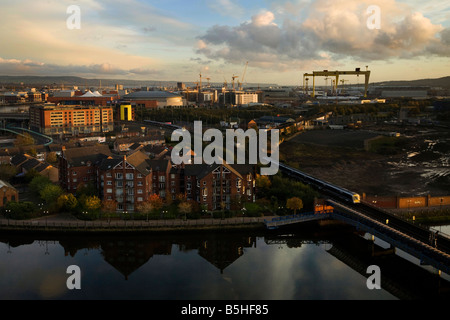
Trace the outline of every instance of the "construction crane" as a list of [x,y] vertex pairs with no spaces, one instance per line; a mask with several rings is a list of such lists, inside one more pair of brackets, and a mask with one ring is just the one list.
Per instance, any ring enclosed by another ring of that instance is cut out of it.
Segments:
[[245,76],[247,71],[248,65],[248,61],[247,61],[245,66],[243,74],[241,80],[241,82],[239,82],[239,90],[243,91],[241,90],[243,90],[242,84],[243,85],[245,78]]
[[235,89],[235,79],[240,78],[237,76],[233,75],[232,80],[232,86],[233,92]]

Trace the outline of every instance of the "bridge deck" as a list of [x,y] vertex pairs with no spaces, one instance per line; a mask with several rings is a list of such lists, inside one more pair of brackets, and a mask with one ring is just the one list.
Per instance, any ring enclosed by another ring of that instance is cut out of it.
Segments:
[[331,218],[331,212],[321,213],[304,213],[295,215],[283,216],[264,221],[266,226],[270,230],[276,229],[282,226],[289,225],[298,223],[303,222],[313,221],[327,219]]

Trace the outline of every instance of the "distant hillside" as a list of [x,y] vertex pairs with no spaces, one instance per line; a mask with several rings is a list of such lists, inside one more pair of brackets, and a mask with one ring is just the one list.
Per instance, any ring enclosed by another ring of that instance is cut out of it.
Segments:
[[[166,87],[175,87],[179,81],[169,81],[147,80],[136,80],[114,79],[89,79],[72,76],[0,76],[0,86],[13,85],[22,86],[31,87],[55,86],[60,87],[64,86],[68,87],[73,86],[77,86],[82,88],[87,87],[100,87],[100,83],[103,88],[109,87],[113,87],[117,84],[132,88],[139,87],[157,87],[161,86]],[[271,86],[277,86],[277,84],[259,84],[246,83],[245,86],[250,87],[256,87],[259,85],[262,87]],[[187,87],[195,87],[196,85],[192,82],[184,82]],[[221,86],[223,83],[211,83],[212,86]]]
[[424,86],[435,87],[450,88],[450,76],[434,79],[424,79],[408,81],[389,81],[374,83],[372,84],[379,86]]

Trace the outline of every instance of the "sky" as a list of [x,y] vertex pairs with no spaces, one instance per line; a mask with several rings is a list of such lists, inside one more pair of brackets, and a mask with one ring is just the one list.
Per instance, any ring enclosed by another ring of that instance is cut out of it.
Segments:
[[[450,1],[436,0],[421,1],[411,0],[177,0],[2,0],[0,26],[0,75],[26,75],[77,76],[95,79],[126,79],[195,82],[199,80],[200,74],[212,82],[231,83],[233,75],[245,83],[274,83],[280,85],[302,85],[304,73],[325,70],[353,70],[357,68],[372,70],[371,82],[391,80],[409,80],[450,76]],[[349,84],[363,83],[363,79],[348,77]],[[79,9],[79,15],[71,9],[74,5]]]

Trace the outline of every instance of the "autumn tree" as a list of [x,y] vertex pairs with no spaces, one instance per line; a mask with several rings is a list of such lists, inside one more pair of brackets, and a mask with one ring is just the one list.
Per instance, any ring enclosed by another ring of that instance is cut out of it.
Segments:
[[153,205],[153,210],[155,211],[159,211],[163,206],[163,202],[162,198],[158,195],[156,194],[152,194],[147,201]]
[[84,208],[89,211],[95,211],[101,208],[102,204],[101,200],[96,196],[86,196],[84,202]]
[[57,200],[57,205],[59,209],[68,210],[66,211],[73,212],[78,205],[78,201],[76,197],[72,194],[70,193],[68,194],[64,194],[60,196],[59,197]]
[[192,207],[191,203],[187,202],[182,202],[178,205],[178,209],[180,214],[184,214],[186,220],[187,217],[187,214],[191,213],[192,209]]
[[117,201],[113,200],[108,200],[106,199],[102,201],[102,208],[103,214],[104,212],[107,217],[109,222],[112,215],[116,212],[117,208]]
[[294,197],[287,200],[286,207],[289,209],[294,210],[294,214],[298,213],[297,212],[297,210],[301,210],[303,207],[303,202],[300,198],[296,197]]
[[24,133],[23,135],[18,135],[15,141],[15,145],[18,146],[23,146],[34,145],[35,143],[35,141],[33,137],[28,133]]

